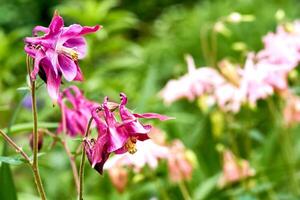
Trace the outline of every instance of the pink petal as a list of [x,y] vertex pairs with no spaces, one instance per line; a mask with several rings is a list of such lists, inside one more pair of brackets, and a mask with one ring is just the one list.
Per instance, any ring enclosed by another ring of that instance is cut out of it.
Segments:
[[78,54],[78,59],[81,59],[85,57],[86,56],[87,48],[85,39],[82,37],[78,37],[74,38],[71,38],[66,41],[63,45],[63,46],[74,49]]
[[34,68],[30,75],[33,80],[37,79],[36,78],[36,76],[39,71],[40,64],[41,60],[45,57],[45,52],[44,54],[43,50],[40,49],[36,52],[35,57],[34,64]]
[[82,72],[78,64],[78,62],[75,62],[77,69],[77,73],[75,78],[73,79],[76,81],[83,81],[84,79]]
[[38,32],[42,32],[46,34],[47,33],[49,32],[49,28],[42,26],[37,26],[35,27],[34,27],[32,32],[34,36],[37,36],[38,34]]
[[78,34],[82,35],[91,33],[95,32],[99,30],[101,30],[102,26],[97,25],[95,26],[86,26],[82,27],[82,29],[80,33]]
[[50,33],[54,34],[52,33],[57,33],[62,28],[64,24],[63,18],[58,15],[54,15],[51,22],[49,26],[50,32]]
[[173,117],[169,117],[167,116],[154,113],[146,113],[142,114],[132,114],[136,117],[139,118],[154,119],[159,119],[160,121],[164,121],[172,119],[176,119]]
[[73,81],[77,74],[77,67],[74,61],[68,57],[62,54],[59,54],[58,57],[58,62],[60,66],[61,71],[63,75],[67,81]]
[[49,95],[53,100],[56,103],[58,99],[59,89],[61,82],[61,76],[56,76],[56,75],[52,67],[52,66],[51,62],[47,59],[43,59],[41,64],[42,64],[44,70],[46,74],[47,80],[47,88]]

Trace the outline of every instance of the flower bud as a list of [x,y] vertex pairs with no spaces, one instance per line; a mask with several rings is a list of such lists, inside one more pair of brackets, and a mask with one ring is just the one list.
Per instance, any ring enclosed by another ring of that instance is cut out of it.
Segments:
[[[42,148],[43,144],[43,133],[42,131],[38,131],[38,150],[39,152]],[[32,132],[29,137],[29,143],[32,150],[33,150],[33,144],[34,136]]]

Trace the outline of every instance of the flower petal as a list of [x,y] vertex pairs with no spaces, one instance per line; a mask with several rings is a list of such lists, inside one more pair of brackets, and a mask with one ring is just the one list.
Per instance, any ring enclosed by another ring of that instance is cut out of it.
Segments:
[[49,26],[50,34],[54,34],[58,32],[63,27],[64,23],[63,19],[62,17],[58,15],[54,15],[51,22]]
[[86,56],[87,48],[85,39],[82,37],[78,37],[74,38],[71,38],[66,41],[63,45],[64,46],[75,50],[78,54],[78,59],[81,59],[85,57]]
[[68,57],[62,54],[59,54],[58,57],[58,61],[60,68],[61,71],[63,75],[67,81],[73,81],[77,74],[77,67],[74,61]]
[[36,78],[37,73],[38,73],[40,68],[40,64],[41,60],[45,57],[45,54],[42,49],[40,49],[36,52],[34,62],[34,66],[33,70],[30,75],[33,80],[37,79]]
[[102,26],[97,25],[95,26],[86,26],[82,27],[82,29],[80,33],[78,34],[82,35],[91,33],[95,32],[99,30],[101,30]]
[[164,121],[172,119],[176,119],[174,117],[170,117],[163,115],[162,115],[155,113],[150,113],[138,114],[137,113],[133,114],[133,115],[138,118],[154,119],[159,119],[160,121]]
[[34,27],[32,32],[33,34],[33,36],[38,36],[38,32],[42,32],[46,34],[49,32],[49,28],[42,26],[38,26]]
[[47,79],[47,88],[49,95],[56,104],[58,97],[59,89],[61,82],[61,76],[56,76],[55,72],[54,71],[51,63],[48,59],[44,58],[41,62],[42,67],[43,65],[43,71],[44,69]]

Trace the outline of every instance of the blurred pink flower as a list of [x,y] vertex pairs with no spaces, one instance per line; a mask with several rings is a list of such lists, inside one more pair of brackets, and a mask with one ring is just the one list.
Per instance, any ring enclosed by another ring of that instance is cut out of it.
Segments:
[[108,160],[104,165],[104,169],[110,170],[116,166],[126,166],[130,167],[136,172],[140,172],[143,167],[147,166],[151,168],[153,170],[157,168],[159,159],[167,158],[168,157],[170,152],[169,151],[167,147],[159,145],[154,142],[150,139],[142,142],[138,141],[136,143],[137,152],[134,154],[127,153],[119,155],[115,155]]
[[160,93],[162,98],[166,104],[170,104],[177,100],[182,98],[186,98],[191,101],[195,99],[196,97],[208,92],[212,91],[214,85],[219,84],[223,80],[215,69],[208,67],[203,67],[196,69],[194,61],[192,57],[189,54],[186,58],[188,69],[188,73],[177,80],[170,80],[163,89]]
[[[277,27],[276,33],[268,33],[263,39],[264,45],[264,49],[258,53],[258,59],[262,60],[266,60],[272,64],[281,65],[285,66],[289,70],[290,70],[297,66],[300,58],[300,32],[295,31],[291,30],[291,31],[286,30],[285,25],[282,25]],[[299,24],[299,22],[296,22],[291,26],[296,28]]]
[[60,95],[58,99],[58,104],[61,110],[62,116],[62,120],[57,131],[59,133],[63,132],[73,137],[80,135],[84,135],[88,122],[91,117],[91,111],[100,106],[100,105],[85,98],[80,90],[75,86],[71,86],[63,91]]
[[[48,93],[55,103],[57,101],[62,74],[67,81],[71,81],[76,80],[80,81],[84,78],[78,64],[78,59],[84,58],[86,54],[86,42],[83,35],[95,32],[101,28],[99,25],[91,27],[74,24],[68,27],[64,27],[64,20],[55,12],[49,27],[36,26],[33,30],[34,37],[25,37],[25,52],[34,59],[34,68],[31,74],[32,79],[36,78],[37,73],[40,73],[41,77],[47,84]],[[45,34],[41,36],[37,36],[38,31]]]
[[102,174],[104,164],[107,159],[111,153],[122,154],[128,152],[133,155],[137,150],[136,145],[137,141],[143,141],[149,139],[148,134],[151,129],[151,125],[145,125],[141,124],[138,120],[140,118],[145,118],[147,119],[156,118],[163,121],[170,119],[169,117],[153,113],[135,114],[130,112],[125,106],[127,103],[127,98],[125,94],[121,93],[121,102],[119,105],[119,112],[121,120],[120,122],[116,120],[116,118],[111,110],[108,106],[108,98],[106,97],[101,107],[102,111],[98,113],[95,110],[92,114],[97,127],[98,133],[98,137],[96,141],[92,140],[86,140],[86,148],[87,156],[93,168],[95,168],[98,172]]
[[249,162],[245,160],[238,160],[230,150],[225,150],[223,153],[223,173],[220,179],[219,180],[219,186],[222,187],[232,183],[237,182],[248,177],[254,176],[255,175],[255,171],[249,166]]
[[122,193],[125,189],[127,185],[128,181],[128,173],[127,169],[123,166],[116,164],[116,165],[108,170],[108,173],[111,181],[113,185],[117,190],[120,193]]
[[292,125],[295,123],[296,123],[300,122],[300,97],[294,95],[290,93],[289,93],[285,95],[286,100],[287,98],[285,109],[284,107],[283,113],[284,119],[286,124],[288,125]]
[[191,161],[187,158],[186,150],[183,144],[180,140],[174,140],[169,149],[171,149],[168,151],[170,151],[167,158],[168,162],[168,165],[169,177],[172,182],[177,183],[186,180],[190,180],[192,176],[193,169],[193,165]]
[[242,71],[241,72],[241,77],[242,75],[240,86],[242,91],[245,95],[250,104],[255,105],[257,100],[260,99],[264,99],[273,94],[274,90],[271,84],[267,81],[269,77],[268,76],[272,74],[262,66],[256,64],[254,58],[254,54],[250,53],[247,58],[245,65]]

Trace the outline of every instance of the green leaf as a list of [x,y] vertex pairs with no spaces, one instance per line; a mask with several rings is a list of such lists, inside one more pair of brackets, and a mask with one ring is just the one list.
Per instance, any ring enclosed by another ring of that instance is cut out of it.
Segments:
[[17,200],[17,194],[15,186],[12,175],[9,164],[3,163],[2,164],[0,170],[0,199],[7,200]]
[[3,163],[14,165],[19,165],[25,163],[26,163],[26,161],[20,157],[12,157],[4,156],[0,156],[0,163],[4,164]]
[[[31,122],[30,123],[26,123],[18,124],[11,126],[10,130],[11,134],[14,134],[20,132],[32,131],[32,126],[33,126]],[[39,122],[39,123],[38,127],[41,128],[54,129],[58,127],[58,123],[46,122]],[[7,129],[3,129],[4,132],[7,132]]]
[[219,173],[208,179],[196,188],[194,194],[194,198],[192,199],[206,199],[206,198],[215,188],[217,184],[220,175]]

